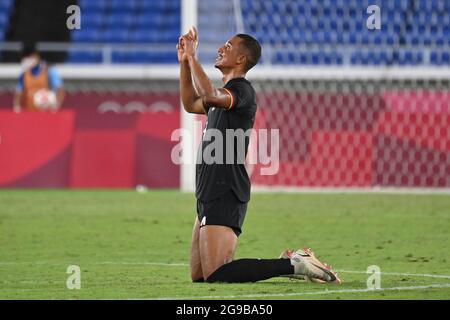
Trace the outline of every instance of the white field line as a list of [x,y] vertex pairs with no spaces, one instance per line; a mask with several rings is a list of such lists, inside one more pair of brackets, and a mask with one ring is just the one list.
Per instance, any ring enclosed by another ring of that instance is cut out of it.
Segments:
[[[109,261],[104,262],[97,262],[93,264],[98,265],[142,265],[157,266],[180,267],[188,267],[190,264],[182,263],[175,263],[153,262],[124,262],[116,261],[118,262]],[[32,261],[10,262],[0,262],[0,266],[4,266],[25,265],[29,264],[32,265],[63,265],[63,262],[42,261],[38,261],[30,262]]]
[[155,300],[184,300],[207,299],[225,299],[254,298],[277,297],[287,297],[294,296],[315,295],[337,294],[350,293],[364,293],[371,292],[394,291],[416,290],[433,289],[450,288],[450,284],[430,284],[432,285],[415,286],[393,287],[389,288],[371,289],[353,289],[331,290],[291,293],[267,294],[254,294],[234,295],[212,296],[202,296],[180,297],[171,297],[155,298]]
[[33,265],[55,265],[57,264],[52,262],[46,261],[32,261],[34,262],[29,261],[25,261],[15,262],[16,261],[10,262],[0,261],[0,266],[7,266],[12,265],[10,266],[19,265],[24,265],[28,264]]
[[100,265],[143,265],[158,266],[177,267],[188,267],[189,265],[190,264],[182,263],[172,263],[152,262],[111,262],[107,261],[109,262],[100,262],[95,264]]
[[[448,284],[436,284],[417,286],[413,286],[395,287],[375,289],[352,289],[330,290],[316,291],[292,293],[257,294],[230,295],[214,296],[201,296],[179,297],[144,298],[130,298],[126,300],[185,300],[208,299],[228,299],[251,298],[285,297],[312,295],[338,294],[353,293],[364,293],[390,291],[406,291],[432,289],[441,289],[450,288],[450,283]],[[0,292],[41,292],[43,289],[0,289]],[[62,288],[52,289],[52,291],[65,291],[68,289]]]
[[[101,262],[100,264],[109,264],[113,265],[117,264],[124,265],[147,265],[158,266],[179,267],[188,267],[190,264],[182,263],[176,263],[142,262]],[[445,275],[423,274],[406,273],[386,272],[380,272],[381,275],[404,276],[419,277],[442,278],[446,279],[450,279],[450,275]],[[336,270],[336,272],[343,273],[366,274],[370,274],[365,271],[341,270]]]
[[[189,264],[181,262],[175,263],[153,262],[121,262],[107,261],[105,262],[99,262],[94,264],[99,265],[127,265],[146,266],[144,265],[153,266],[179,267],[188,267]],[[381,272],[380,275],[397,276],[424,277],[435,278],[450,279],[450,275],[425,274],[406,273],[392,272]],[[38,262],[0,262],[0,266],[3,265],[30,264],[47,264],[43,261]],[[365,274],[369,274],[365,271],[343,270],[336,270],[336,272],[342,273]],[[50,264],[58,265],[62,263],[47,263]]]
[[[292,293],[257,294],[232,295],[214,296],[202,296],[180,297],[145,298],[130,298],[126,300],[185,300],[208,299],[225,299],[254,298],[277,297],[289,297],[293,296],[316,295],[336,294],[351,293],[367,293],[371,292],[394,291],[409,291],[413,290],[436,289],[450,288],[450,283],[448,284],[436,284],[417,286],[392,287],[388,288],[372,289],[352,289],[330,290],[316,291]],[[0,292],[25,292],[42,291],[42,289],[0,289]],[[61,288],[57,289],[51,289],[54,291],[64,291],[67,289]]]
[[[450,276],[448,275],[444,275],[424,274],[420,274],[406,273],[386,272],[380,272],[381,275],[387,275],[402,276],[421,277],[439,278],[450,279]],[[364,271],[341,270],[336,270],[338,271],[336,272],[345,273],[364,274],[371,274]]]
[[419,188],[387,187],[321,187],[282,187],[252,186],[252,192],[254,191],[258,193],[276,193],[282,192],[286,193],[315,194],[390,194],[415,195],[450,195],[450,188]]

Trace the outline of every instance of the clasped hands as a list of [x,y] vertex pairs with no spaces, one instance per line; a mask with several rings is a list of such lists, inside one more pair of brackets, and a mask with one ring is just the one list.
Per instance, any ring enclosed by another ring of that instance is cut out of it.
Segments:
[[191,27],[189,31],[185,34],[180,37],[176,46],[177,49],[178,59],[179,62],[186,61],[191,57],[197,57],[198,39],[198,32],[195,27]]

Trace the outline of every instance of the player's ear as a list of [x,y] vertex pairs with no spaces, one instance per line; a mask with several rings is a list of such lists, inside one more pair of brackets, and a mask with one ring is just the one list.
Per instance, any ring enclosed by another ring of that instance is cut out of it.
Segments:
[[241,54],[239,55],[238,55],[237,59],[237,63],[240,65],[245,65],[247,61],[247,56],[245,54]]

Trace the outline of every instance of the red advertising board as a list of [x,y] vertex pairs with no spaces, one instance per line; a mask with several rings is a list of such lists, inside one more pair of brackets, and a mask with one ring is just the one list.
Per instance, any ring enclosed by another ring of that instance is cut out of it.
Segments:
[[[323,93],[319,95],[307,92],[258,96],[258,111],[255,128],[279,129],[279,169],[274,175],[262,175],[260,163],[248,167],[253,185],[303,187],[450,187],[450,111],[447,92],[431,91],[418,93],[412,90],[356,95],[337,93]],[[180,127],[179,93],[85,92],[69,93],[62,109],[56,113],[36,112],[15,114],[11,110],[11,94],[0,93],[0,187],[75,187],[130,188],[141,185],[151,188],[179,188],[180,167],[171,161],[171,151],[178,141],[171,141],[171,133]],[[292,101],[288,106],[279,101]],[[343,101],[339,107],[335,101]]]
[[[69,94],[62,110],[55,113],[45,112],[23,112],[16,114],[9,108],[0,108],[0,187],[28,187],[127,188],[143,185],[149,188],[177,188],[179,184],[179,166],[172,163],[170,156],[172,148],[177,143],[170,140],[171,132],[179,127],[180,119],[178,94],[129,94],[93,93]],[[0,94],[0,105],[5,106],[10,97]]]

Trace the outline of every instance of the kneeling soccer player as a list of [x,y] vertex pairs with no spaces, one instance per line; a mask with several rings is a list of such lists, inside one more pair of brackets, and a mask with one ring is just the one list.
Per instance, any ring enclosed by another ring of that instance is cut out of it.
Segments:
[[[250,181],[243,163],[237,160],[239,152],[234,152],[233,163],[226,162],[196,161],[196,181],[197,215],[192,235],[191,258],[191,277],[194,282],[253,282],[279,276],[286,276],[294,278],[302,278],[316,282],[342,282],[330,267],[317,259],[311,249],[293,251],[287,250],[277,259],[243,259],[232,261],[235,252],[250,197]],[[261,54],[261,47],[257,40],[247,34],[237,34],[218,49],[218,55],[214,66],[222,72],[224,87],[216,89],[197,60],[198,34],[194,27],[188,33],[180,37],[177,46],[178,59],[180,64],[180,84],[181,98],[186,112],[207,115],[207,121],[199,153],[202,158],[205,150],[213,142],[207,133],[213,129],[224,137],[229,129],[246,131],[253,128],[256,111],[256,93],[250,82],[245,79],[247,71],[257,64]],[[247,153],[249,140],[247,136],[245,144],[244,158]]]

